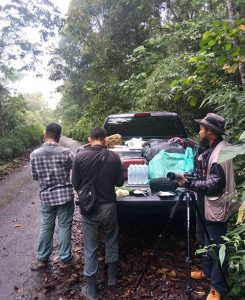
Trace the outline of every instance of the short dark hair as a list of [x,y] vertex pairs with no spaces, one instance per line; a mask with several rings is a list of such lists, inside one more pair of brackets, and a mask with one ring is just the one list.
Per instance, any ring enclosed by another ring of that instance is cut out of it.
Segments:
[[90,137],[92,140],[104,140],[106,138],[107,134],[106,130],[105,129],[100,127],[95,127],[97,128],[94,128],[91,130]]
[[59,140],[60,136],[61,136],[61,132],[62,128],[59,124],[55,123],[51,123],[46,126],[46,132],[47,136],[54,139],[55,140]]

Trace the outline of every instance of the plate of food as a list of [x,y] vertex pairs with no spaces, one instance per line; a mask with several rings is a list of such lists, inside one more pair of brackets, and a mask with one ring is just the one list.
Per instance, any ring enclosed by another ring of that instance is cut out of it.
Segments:
[[163,191],[159,191],[157,194],[159,198],[163,198],[174,197],[175,195],[175,193],[173,192]]
[[147,196],[147,191],[141,190],[134,190],[133,193],[135,196]]

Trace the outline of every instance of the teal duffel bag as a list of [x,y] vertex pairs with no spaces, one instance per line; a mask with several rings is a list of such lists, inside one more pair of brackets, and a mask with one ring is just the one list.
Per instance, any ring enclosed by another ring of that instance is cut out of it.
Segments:
[[188,172],[192,172],[194,168],[194,154],[192,149],[193,148],[187,147],[184,154],[180,153],[171,153],[163,150],[158,153],[149,163],[149,178],[155,178],[166,177],[166,176],[168,172],[181,173]]

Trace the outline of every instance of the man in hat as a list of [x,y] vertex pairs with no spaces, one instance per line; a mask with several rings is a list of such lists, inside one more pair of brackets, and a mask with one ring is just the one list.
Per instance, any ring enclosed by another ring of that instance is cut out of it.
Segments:
[[[225,236],[227,231],[227,221],[230,216],[238,207],[233,205],[227,200],[235,197],[235,186],[233,166],[231,159],[222,163],[218,163],[218,157],[220,150],[229,144],[221,137],[225,132],[225,122],[224,118],[214,113],[208,113],[206,117],[201,120],[195,120],[200,126],[199,136],[201,145],[208,144],[208,149],[201,154],[198,158],[202,166],[202,180],[188,180],[181,174],[177,174],[177,181],[180,186],[186,187],[198,193],[198,198],[203,197],[204,201],[204,213],[207,229],[210,236],[217,245],[223,242],[222,236]],[[227,287],[226,281],[224,275],[227,268],[227,262],[223,263],[222,272],[211,253],[207,253],[203,258],[203,271],[193,271],[191,275],[193,279],[202,279],[206,277],[210,278],[211,282],[211,289],[207,297],[207,300],[221,299],[221,295]],[[203,233],[205,246],[209,242]],[[219,249],[218,245],[215,250],[217,253]]]

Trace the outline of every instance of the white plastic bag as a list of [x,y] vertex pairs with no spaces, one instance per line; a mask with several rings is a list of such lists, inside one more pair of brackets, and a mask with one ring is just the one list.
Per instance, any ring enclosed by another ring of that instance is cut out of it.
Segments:
[[134,138],[130,139],[131,140],[125,142],[125,143],[128,147],[132,149],[133,148],[137,149],[141,149],[144,142],[143,143],[142,138]]

